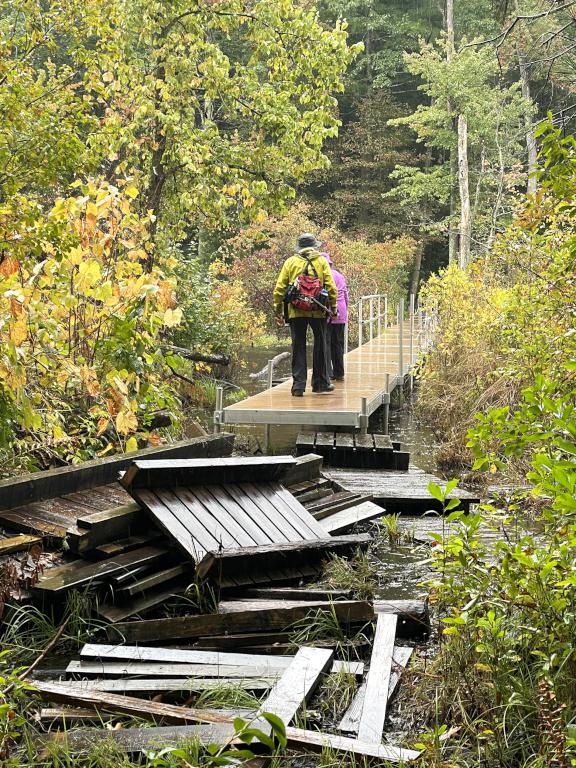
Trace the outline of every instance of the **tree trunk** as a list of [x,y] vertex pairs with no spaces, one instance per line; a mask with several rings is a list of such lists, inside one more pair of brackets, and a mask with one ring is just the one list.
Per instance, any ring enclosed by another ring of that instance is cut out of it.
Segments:
[[[537,148],[536,139],[534,135],[532,115],[527,107],[524,115],[526,146],[527,144],[527,168],[528,172],[527,191],[528,194],[534,194],[537,189],[537,180],[535,173],[537,166]],[[532,105],[528,68],[526,62],[526,56],[520,45],[521,44],[517,44],[517,51],[519,66],[520,79],[522,96]]]
[[[455,213],[456,209],[456,194],[455,189],[458,172],[458,161],[455,149],[450,149],[450,206],[448,236],[449,262],[451,264],[457,262],[457,256],[458,234],[454,226]],[[446,0],[445,27],[446,25],[447,44],[446,53],[448,65],[452,61],[455,45],[454,20],[454,9],[453,0]],[[450,98],[447,103],[449,115],[453,108]]]
[[460,114],[458,118],[458,171],[460,195],[461,212],[460,223],[460,241],[459,264],[461,268],[465,268],[470,260],[471,222],[470,207],[469,184],[469,174],[467,148],[467,122],[465,116]]
[[409,294],[416,297],[418,293],[422,260],[424,248],[424,243],[420,242],[417,246],[412,267],[410,282],[410,287]]

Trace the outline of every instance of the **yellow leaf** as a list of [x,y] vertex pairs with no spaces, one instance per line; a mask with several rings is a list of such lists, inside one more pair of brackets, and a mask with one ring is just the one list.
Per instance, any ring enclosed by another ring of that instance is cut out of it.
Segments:
[[100,387],[95,370],[88,366],[84,365],[80,367],[80,376],[86,390],[90,396],[96,396],[100,394]]
[[179,307],[175,309],[167,309],[164,314],[163,319],[163,324],[168,327],[173,327],[179,324],[182,320],[182,311]]
[[76,281],[78,289],[83,292],[91,289],[96,284],[102,279],[100,264],[96,261],[92,259],[88,259],[80,264]]
[[109,422],[109,418],[105,417],[103,417],[98,421],[97,426],[97,436],[101,436],[105,431],[107,427]]
[[10,331],[10,339],[16,346],[20,346],[27,339],[28,335],[27,325],[25,317],[20,317],[13,325]]
[[125,452],[130,453],[128,452],[133,452],[138,450],[138,443],[135,437],[133,436],[127,440],[125,448]]
[[115,421],[117,432],[122,435],[126,435],[137,430],[138,428],[138,422],[135,414],[128,410],[123,410],[118,413]]
[[103,82],[111,82],[114,80],[114,76],[112,72],[108,71],[102,75],[102,78]]
[[133,185],[129,185],[131,186],[126,187],[125,192],[130,198],[135,199],[138,195],[138,189]]
[[54,442],[58,442],[64,440],[67,436],[66,434],[60,425],[55,425],[52,430]]

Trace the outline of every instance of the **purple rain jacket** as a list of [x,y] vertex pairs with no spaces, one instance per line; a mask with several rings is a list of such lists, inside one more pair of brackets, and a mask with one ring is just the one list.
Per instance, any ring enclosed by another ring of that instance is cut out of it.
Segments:
[[329,323],[338,324],[346,324],[348,321],[348,290],[345,277],[333,267],[333,263],[329,254],[324,251],[321,255],[325,257],[331,267],[331,271],[336,285],[338,295],[337,300],[338,317],[330,319]]

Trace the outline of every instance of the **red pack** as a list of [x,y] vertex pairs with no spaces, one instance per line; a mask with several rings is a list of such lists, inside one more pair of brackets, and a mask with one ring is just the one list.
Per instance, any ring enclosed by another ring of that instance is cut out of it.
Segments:
[[[297,277],[292,285],[288,288],[286,300],[296,309],[303,311],[312,311],[320,309],[326,310],[327,294],[319,278],[315,268],[311,261],[307,257],[302,258],[306,258],[307,264],[305,270]],[[308,274],[309,267],[312,269],[313,275]]]

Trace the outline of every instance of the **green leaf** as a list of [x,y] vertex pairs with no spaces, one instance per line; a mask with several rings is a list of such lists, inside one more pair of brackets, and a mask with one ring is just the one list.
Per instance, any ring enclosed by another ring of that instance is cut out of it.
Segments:
[[431,496],[435,499],[442,503],[443,503],[445,497],[443,492],[439,485],[431,481],[428,485],[428,491]]

